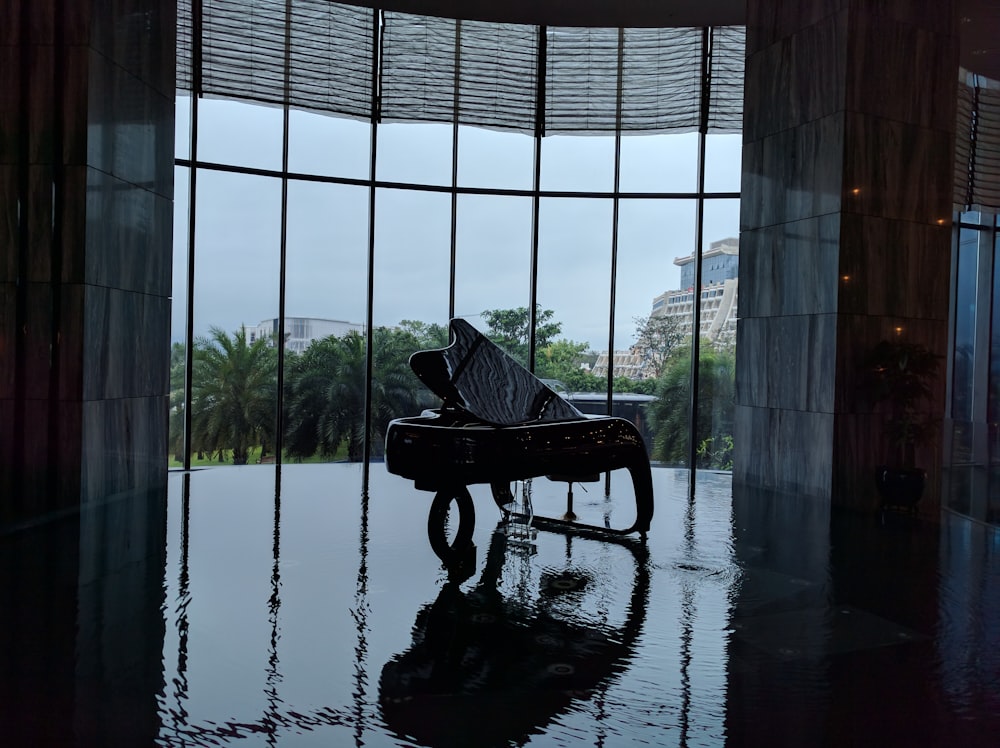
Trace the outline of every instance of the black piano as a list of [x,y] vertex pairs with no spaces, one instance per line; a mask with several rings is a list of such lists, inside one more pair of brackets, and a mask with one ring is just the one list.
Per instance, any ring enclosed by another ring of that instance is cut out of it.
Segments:
[[[391,421],[386,432],[385,462],[389,472],[414,481],[416,489],[436,492],[427,526],[433,549],[447,564],[470,543],[474,522],[473,503],[466,487],[472,484],[490,484],[496,504],[507,514],[516,506],[510,484],[542,476],[568,483],[568,510],[562,519],[533,515],[538,528],[646,536],[653,513],[653,490],[648,454],[638,429],[628,419],[584,415],[461,318],[450,322],[451,343],[447,348],[413,353],[409,366],[426,386],[442,399],[442,408]],[[636,505],[635,520],[629,527],[615,528],[578,524],[572,509],[572,483],[597,481],[600,473],[626,468],[631,475]],[[449,543],[444,536],[444,520],[454,500],[461,516],[456,537]]]

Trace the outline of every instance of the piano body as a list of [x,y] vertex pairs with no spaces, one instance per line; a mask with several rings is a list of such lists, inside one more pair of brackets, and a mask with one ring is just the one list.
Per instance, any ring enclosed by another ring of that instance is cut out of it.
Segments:
[[[650,463],[639,430],[628,419],[584,415],[461,318],[450,322],[451,344],[445,349],[414,352],[409,361],[414,372],[443,402],[441,409],[427,410],[418,416],[391,420],[386,435],[385,459],[388,472],[413,480],[417,489],[436,492],[428,525],[433,548],[444,561],[469,542],[475,520],[467,485],[489,484],[500,510],[510,510],[510,483],[543,476],[570,484],[568,513],[562,520],[535,515],[538,526],[622,535],[647,533],[654,509]],[[585,525],[573,521],[571,483],[597,480],[600,473],[625,468],[631,475],[636,505],[636,519],[630,527],[618,529]],[[457,537],[451,544],[434,534],[454,499],[462,517]]]

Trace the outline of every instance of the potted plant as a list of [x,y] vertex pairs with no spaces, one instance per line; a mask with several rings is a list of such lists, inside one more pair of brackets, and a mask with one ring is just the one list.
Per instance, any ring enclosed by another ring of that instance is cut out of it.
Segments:
[[926,481],[926,472],[915,464],[916,447],[932,443],[937,433],[938,422],[926,411],[933,397],[932,387],[937,375],[939,356],[921,344],[898,340],[881,340],[865,357],[863,382],[874,410],[885,414],[885,433],[890,443],[886,463],[876,467],[876,480],[883,506],[901,506],[914,509],[922,495]]

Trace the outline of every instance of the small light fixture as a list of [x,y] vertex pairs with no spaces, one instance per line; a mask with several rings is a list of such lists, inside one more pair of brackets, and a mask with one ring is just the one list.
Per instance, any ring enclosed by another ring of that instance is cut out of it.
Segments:
[[850,275],[846,275],[846,274],[841,277],[842,282],[843,281],[846,282],[850,280]]
[[903,331],[903,327],[901,326],[896,326],[894,329],[897,335],[901,335]]
[[852,195],[859,195],[861,191],[860,188],[856,187],[851,190]]

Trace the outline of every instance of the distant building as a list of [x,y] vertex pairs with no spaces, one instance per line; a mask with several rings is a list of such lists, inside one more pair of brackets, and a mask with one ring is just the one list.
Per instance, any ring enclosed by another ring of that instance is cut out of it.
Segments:
[[[645,363],[641,354],[633,349],[628,350],[616,350],[611,361],[614,376],[623,376],[632,379],[640,379],[645,378],[643,372]],[[608,374],[609,356],[608,351],[604,351],[599,354],[591,372],[597,376],[604,377]]]
[[[700,295],[701,314],[700,335],[715,343],[727,343],[735,341],[738,301],[739,242],[738,238],[730,237],[712,242],[709,247],[702,255],[702,283]],[[681,268],[681,289],[666,292],[653,299],[651,316],[674,316],[680,319],[681,331],[690,336],[693,314],[695,259],[693,254],[677,258],[673,262]]]
[[[716,344],[728,344],[735,341],[737,317],[739,254],[739,238],[729,237],[712,242],[702,254],[702,271],[700,335]],[[681,333],[688,337],[691,333],[693,317],[695,258],[693,253],[673,260],[681,269],[681,289],[667,291],[653,299],[650,317],[668,316],[678,318]],[[616,350],[610,358],[607,351],[601,352],[594,367],[594,375],[606,376],[610,359],[614,376],[623,376],[633,379],[644,379],[655,375],[648,357],[640,350],[634,347],[628,350]]]
[[[331,336],[341,337],[351,331],[364,332],[364,324],[320,318],[285,317],[286,350],[302,353],[315,340]],[[260,339],[266,339],[272,342],[277,338],[279,327],[279,318],[264,320],[254,328],[247,328],[250,343]]]

